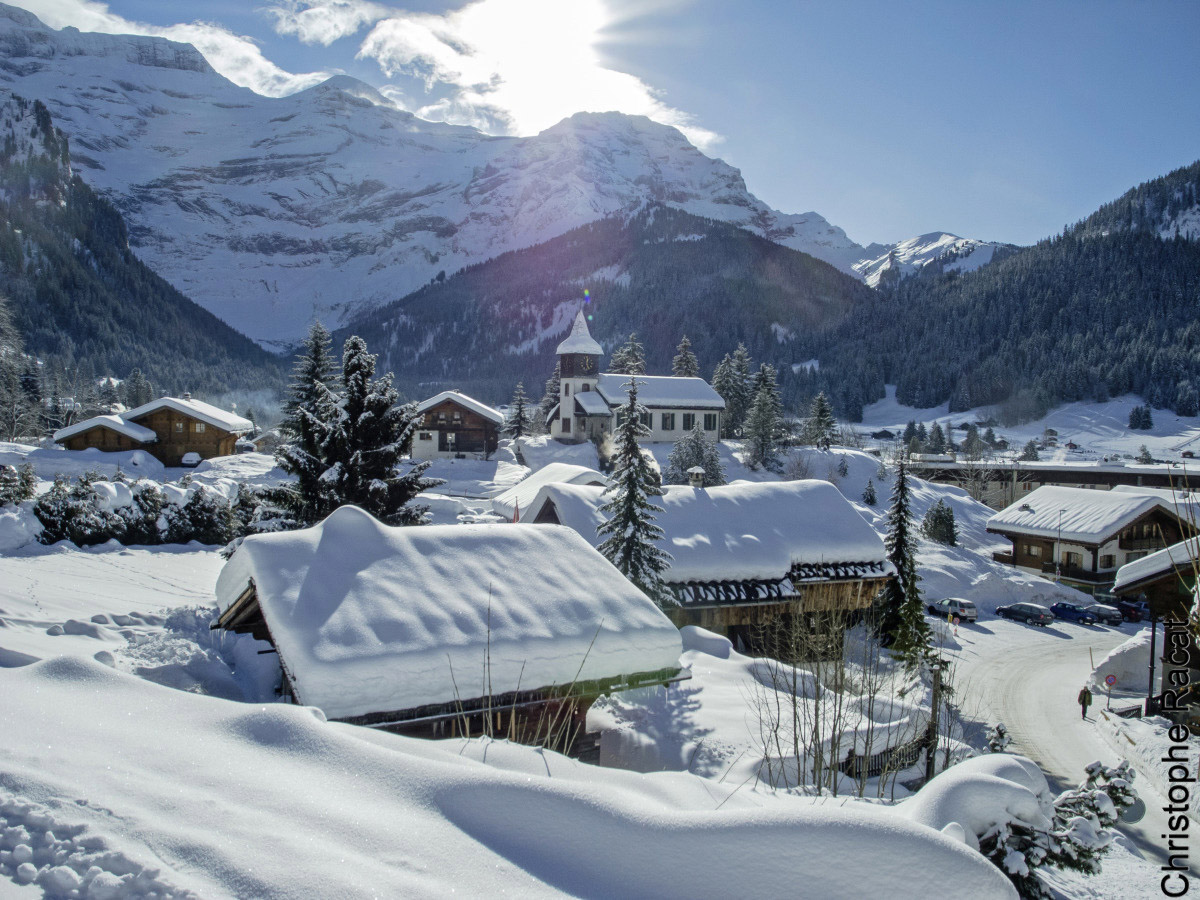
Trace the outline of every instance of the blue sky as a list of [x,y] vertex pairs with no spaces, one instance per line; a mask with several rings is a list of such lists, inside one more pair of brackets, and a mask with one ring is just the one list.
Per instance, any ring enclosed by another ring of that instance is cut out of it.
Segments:
[[190,4],[157,0],[12,0],[54,25],[74,24],[85,30],[141,30],[195,41],[220,71],[265,92],[283,93],[340,70],[374,84],[412,110],[505,133],[531,133],[580,108],[619,108],[680,125],[702,148],[740,168],[752,192],[784,212],[817,211],[861,243],[892,241],[934,230],[1025,244],[1050,234],[1135,185],[1200,157],[1200,5],[1193,2],[775,2],[752,0],[476,0],[475,4],[360,0],[193,0]]

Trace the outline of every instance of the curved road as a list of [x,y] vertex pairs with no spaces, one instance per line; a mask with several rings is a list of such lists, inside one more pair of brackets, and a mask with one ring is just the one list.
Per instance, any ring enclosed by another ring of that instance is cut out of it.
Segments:
[[[1061,622],[1042,628],[989,618],[976,626],[960,626],[958,640],[963,646],[954,677],[965,718],[981,720],[986,728],[998,721],[1004,722],[1013,738],[1012,748],[1039,763],[1055,792],[1076,786],[1084,778],[1084,766],[1098,759],[1110,766],[1119,761],[1117,752],[1095,731],[1094,719],[1105,706],[1105,697],[1097,693],[1087,722],[1082,721],[1076,696],[1093,669],[1110,650],[1131,636],[1134,630],[1128,626],[1120,630]],[[1143,820],[1135,825],[1121,824],[1120,829],[1150,862],[1165,863],[1160,834],[1166,830],[1163,802],[1143,778],[1134,783],[1148,809]]]

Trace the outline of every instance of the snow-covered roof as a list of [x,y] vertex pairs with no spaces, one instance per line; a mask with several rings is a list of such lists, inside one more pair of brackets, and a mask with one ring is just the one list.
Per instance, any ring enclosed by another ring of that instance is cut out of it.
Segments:
[[1078,543],[1102,543],[1151,510],[1160,509],[1170,513],[1174,510],[1163,497],[1149,494],[1048,485],[1037,488],[1023,499],[990,518],[987,524],[987,531],[1014,533]]
[[215,592],[222,613],[238,600],[251,583],[280,659],[292,679],[298,702],[318,707],[333,719],[482,697],[524,690],[678,667],[682,647],[678,631],[663,613],[594,549],[568,529],[555,526],[446,525],[389,528],[356,507],[341,507],[319,525],[298,531],[247,536],[221,572]]
[[1132,485],[1116,485],[1112,488],[1113,492],[1136,494],[1159,497],[1181,517],[1193,521],[1200,522],[1200,492],[1181,487],[1177,489],[1165,488],[1155,488]]
[[156,442],[157,438],[156,433],[150,429],[125,420],[121,415],[100,415],[82,421],[58,430],[54,434],[52,439],[56,442],[61,442],[73,436],[84,433],[98,427],[106,428],[142,443]]
[[[666,486],[664,496],[650,501],[659,507],[654,522],[666,532],[659,546],[673,556],[666,579],[672,583],[781,579],[795,567],[871,563],[880,564],[879,574],[890,571],[883,542],[874,530],[832,484],[817,479],[783,482],[739,482],[717,487]],[[594,545],[600,543],[595,529],[607,518],[600,510],[603,488],[551,483],[543,487],[528,509],[522,508],[522,517],[531,521],[547,500],[554,503],[559,520]]]
[[504,424],[504,415],[497,410],[460,392],[452,390],[446,390],[418,404],[417,413],[423,413],[443,402],[449,400],[497,424]]
[[528,509],[543,486],[552,483],[605,485],[607,481],[604,475],[598,471],[584,466],[555,462],[533,472],[515,485],[491,500],[495,512],[510,520],[518,508],[523,511]]
[[232,433],[243,433],[253,430],[253,423],[246,419],[207,403],[191,398],[162,397],[121,414],[126,421],[132,421],[165,407],[216,427]]
[[638,400],[641,405],[651,408],[689,408],[721,410],[725,409],[725,401],[703,378],[693,377],[653,376],[606,373],[599,376],[597,390],[612,407],[623,405],[627,401],[628,387],[631,378],[636,377],[638,384]]
[[576,404],[585,416],[606,416],[611,415],[611,407],[597,391],[586,391],[575,394]]
[[578,354],[603,355],[603,347],[591,337],[582,308],[577,314],[568,337],[559,344],[556,350],[557,355],[573,353]]
[[1127,563],[1119,568],[1116,574],[1113,590],[1118,593],[1131,587],[1176,571],[1180,571],[1191,576],[1193,564],[1200,559],[1200,539],[1189,538],[1141,558]]

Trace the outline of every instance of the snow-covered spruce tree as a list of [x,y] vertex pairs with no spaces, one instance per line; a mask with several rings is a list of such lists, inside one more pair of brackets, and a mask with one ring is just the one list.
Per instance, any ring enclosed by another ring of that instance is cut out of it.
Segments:
[[1110,830],[1116,825],[1122,812],[1136,801],[1137,795],[1132,786],[1133,773],[1126,761],[1110,769],[1097,761],[1085,767],[1086,779],[1078,788],[1064,792],[1054,801],[1053,826],[1047,837],[1046,864],[1062,869],[1078,871],[1091,875],[1100,874],[1102,857],[1110,848],[1113,836]]
[[561,362],[556,362],[551,378],[546,381],[544,394],[538,406],[538,412],[541,426],[544,430],[549,431],[549,413],[560,401],[559,395],[561,390]]
[[691,480],[687,470],[700,465],[704,470],[703,487],[710,487],[725,484],[724,467],[720,457],[716,442],[707,439],[698,420],[692,430],[675,442],[670,455],[664,481],[668,484],[687,484]]
[[685,334],[677,347],[677,353],[672,362],[672,374],[676,377],[699,377],[699,366],[697,358],[691,348],[691,342]]
[[1031,439],[1027,442],[1018,458],[1021,461],[1039,461],[1038,447],[1035,441]]
[[431,462],[423,461],[400,474],[401,459],[411,445],[412,435],[419,420],[415,402],[398,406],[391,373],[374,380],[376,357],[368,352],[363,338],[352,336],[344,344],[340,394],[335,394],[326,387],[320,404],[321,418],[316,424],[320,441],[318,458],[323,470],[318,478],[317,505],[322,519],[340,505],[355,504],[386,524],[399,525],[421,524],[426,518],[428,507],[409,504],[421,492],[444,482],[423,476]]
[[614,471],[604,492],[605,501],[600,510],[609,518],[596,529],[602,541],[598,548],[631,582],[662,607],[676,605],[677,601],[663,582],[662,574],[669,567],[670,555],[656,545],[665,533],[654,522],[656,508],[649,498],[663,495],[659,480],[639,445],[639,439],[650,435],[641,418],[645,410],[637,401],[637,380],[630,378],[627,401],[618,411],[617,446]]
[[869,478],[862,495],[863,502],[869,506],[875,506],[877,502],[877,496],[875,487],[872,479]]
[[20,335],[13,323],[5,300],[0,297],[0,439],[11,441],[32,434],[37,426],[38,410],[31,404],[21,378],[25,359]]
[[737,389],[735,384],[731,357],[727,353],[715,368],[712,380],[712,387],[726,402],[726,412],[722,419],[722,437],[729,438],[735,436],[733,413],[737,395]]
[[943,454],[946,450],[946,437],[940,425],[935,422],[929,432],[928,447],[928,451],[933,454]]
[[1140,446],[1137,458],[1137,462],[1145,464],[1149,464],[1155,461],[1152,455],[1145,444]]
[[645,374],[645,354],[643,345],[637,340],[636,333],[631,333],[627,341],[613,353],[610,362],[609,371],[616,374],[639,375]]
[[957,532],[954,511],[940,498],[937,503],[928,510],[922,522],[922,532],[925,537],[933,541],[952,547],[957,545]]
[[988,748],[990,752],[995,753],[1005,752],[1010,744],[1012,739],[1006,727],[1003,722],[998,722],[990,731],[988,737]]
[[805,436],[806,442],[823,450],[828,450],[836,434],[836,423],[832,406],[824,391],[818,393],[812,402],[807,423],[805,429]]
[[33,499],[36,495],[36,487],[37,479],[32,465],[26,461],[19,469],[8,465],[0,465],[0,506],[11,504],[16,504]]
[[305,341],[303,351],[297,359],[278,431],[287,439],[274,452],[281,469],[296,477],[296,483],[278,492],[278,503],[288,509],[292,517],[301,524],[313,524],[322,518],[321,487],[319,480],[326,468],[321,458],[321,445],[324,421],[332,413],[328,407],[331,395],[330,387],[335,376],[335,363],[331,351],[331,339],[327,330],[318,322],[313,324]]
[[888,515],[888,526],[885,542],[888,558],[895,570],[895,575],[880,592],[878,620],[883,643],[910,668],[914,668],[931,655],[931,633],[923,614],[916,568],[916,544],[912,531],[911,503],[908,479],[902,459],[897,464],[892,503]]
[[145,377],[139,368],[134,368],[123,382],[121,386],[122,402],[131,409],[144,405],[154,399],[152,385]]
[[530,412],[530,400],[524,393],[523,382],[519,382],[515,390],[502,431],[505,436],[516,439],[528,436],[532,432],[533,424],[532,416]]
[[753,469],[764,468],[770,470],[776,470],[779,464],[778,451],[783,435],[782,403],[776,384],[775,369],[765,363],[760,370],[759,385],[745,421],[744,432],[747,464]]

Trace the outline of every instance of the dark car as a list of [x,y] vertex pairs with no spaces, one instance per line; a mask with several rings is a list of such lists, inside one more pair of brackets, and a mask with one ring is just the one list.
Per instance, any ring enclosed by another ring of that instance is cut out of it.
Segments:
[[1119,626],[1123,623],[1124,617],[1119,609],[1114,606],[1106,604],[1095,604],[1084,607],[1085,609],[1094,615],[1097,621],[1107,625]]
[[1045,627],[1054,620],[1054,616],[1049,609],[1039,604],[1031,603],[1017,603],[1009,606],[997,607],[996,614],[1000,617],[1020,621]]
[[1117,601],[1116,605],[1126,621],[1135,623],[1140,622],[1146,617],[1144,604],[1132,601],[1122,599]]
[[1060,602],[1052,605],[1049,610],[1058,618],[1069,621],[1073,621],[1093,626],[1096,622],[1096,616],[1079,604],[1067,602]]

